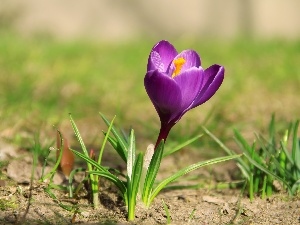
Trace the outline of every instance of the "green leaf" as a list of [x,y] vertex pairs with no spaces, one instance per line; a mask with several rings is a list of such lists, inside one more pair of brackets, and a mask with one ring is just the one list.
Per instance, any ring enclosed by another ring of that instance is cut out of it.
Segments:
[[241,170],[242,175],[248,180],[250,180],[251,175],[252,173],[251,174],[250,169],[248,172],[247,168],[243,167],[240,163],[237,163],[237,167]]
[[70,174],[69,176],[69,180],[68,185],[69,183],[68,187],[69,191],[69,198],[73,198],[73,193],[72,186],[74,177],[76,173],[81,172],[85,172],[86,170],[82,168],[75,168],[77,169],[73,169]]
[[[288,170],[285,169],[285,162],[283,167],[282,164],[279,160],[280,160],[279,157],[280,155],[286,157],[286,156],[291,158],[290,155],[284,145],[282,141],[280,142],[281,144],[281,152],[276,149],[276,145],[271,144],[273,143],[268,143],[270,147],[266,147],[259,136],[257,136],[257,138],[264,153],[264,157],[266,160],[267,156],[269,159],[267,163],[263,163],[257,162],[266,168],[270,171],[274,171],[274,173],[276,173],[276,169],[279,174],[280,174],[281,178],[286,180],[285,177],[289,178],[288,179],[292,177],[292,173]],[[277,158],[276,156],[277,154]]]
[[296,181],[293,185],[291,189],[291,191],[293,195],[296,194],[297,191],[300,187],[300,179]]
[[[123,150],[121,146],[118,141],[114,138],[110,136],[108,136],[108,140],[109,142],[112,146],[117,152],[119,155],[124,161],[126,164],[127,160],[126,155],[125,155]],[[107,132],[103,132],[105,136],[107,133]]]
[[132,177],[131,182],[131,198],[132,202],[134,200],[135,202],[136,196],[137,194],[139,189],[139,185],[141,174],[143,162],[143,154],[141,153],[139,153],[135,162],[133,169]]
[[139,188],[139,186],[141,175],[143,163],[143,154],[141,153],[139,153],[136,160],[133,168],[131,180],[128,181],[128,220],[133,220],[135,216],[134,217],[135,213],[136,199]]
[[242,155],[231,155],[233,156],[229,156],[221,157],[205,161],[196,163],[197,164],[193,164],[177,172],[173,175],[164,180],[160,183],[158,185],[153,191],[147,203],[148,203],[147,206],[149,206],[158,193],[167,185],[182,176],[199,168],[204,166],[211,165],[217,163],[222,162],[240,157]]
[[127,157],[127,173],[130,180],[132,180],[132,173],[135,162],[135,139],[134,130],[132,129],[131,128],[129,140],[129,145]]
[[86,156],[89,156],[89,154],[84,143],[82,138],[76,125],[70,113],[69,115],[72,127],[77,138],[77,139],[79,142],[83,151]]
[[[90,171],[87,173],[97,175],[103,177],[104,177],[113,182],[117,187],[122,194],[125,195],[125,194],[127,190],[125,185],[124,182],[119,179],[119,178],[107,171]],[[124,199],[124,196],[123,197]]]
[[[249,155],[252,155],[252,158],[259,163],[261,164],[265,163],[262,161],[262,157],[255,151],[253,151],[252,147],[251,147],[240,133],[236,130],[234,130],[235,138],[243,152]],[[260,141],[259,138],[258,140]]]
[[95,161],[90,158],[84,154],[81,153],[75,150],[71,149],[70,149],[74,154],[81,158],[92,168],[92,165],[100,171],[108,172],[108,170],[104,167],[100,165]]
[[284,139],[280,141],[280,145],[282,149],[282,151],[284,151],[286,157],[289,162],[289,163],[294,164],[294,163],[293,159],[291,155],[287,149],[286,145],[287,147],[287,145],[289,133],[289,130],[287,134],[285,134],[285,138]]
[[252,153],[252,149],[251,147],[240,133],[239,131],[235,130],[234,131],[234,136],[236,140],[240,145],[242,150],[245,152],[245,151],[250,154]]
[[108,130],[106,134],[105,133],[105,137],[102,144],[99,154],[98,160],[98,164],[100,164],[101,166],[102,157],[104,150],[104,148],[109,137],[110,132],[112,128],[114,120],[115,120],[116,116],[115,115],[111,122],[109,128],[108,126]]
[[[127,157],[128,145],[125,139],[119,134],[114,126],[112,126],[111,131],[115,137],[117,141],[117,145],[113,145],[113,146],[120,156],[126,163],[127,161]],[[103,114],[100,113],[100,115],[108,127],[110,126],[110,123]],[[110,139],[109,140],[111,143]]]
[[[223,143],[215,136],[206,128],[203,125],[202,128],[208,136],[209,135],[228,155],[236,155],[236,153],[228,148],[229,147],[226,147],[224,143]],[[236,158],[237,163],[238,161],[238,166],[242,171],[245,177],[250,177],[250,169],[249,167],[242,158]]]
[[43,181],[47,179],[50,178],[50,182],[52,183],[52,181],[53,177],[59,166],[61,161],[64,147],[64,143],[61,132],[57,130],[58,133],[60,138],[60,144],[59,155],[58,159],[57,159],[55,164],[52,168],[51,171],[42,177],[41,178],[42,182]]
[[142,198],[143,202],[147,205],[151,204],[150,203],[148,204],[151,191],[157,175],[158,171],[159,170],[163,154],[164,146],[164,140],[162,140],[159,144],[157,148],[155,150],[150,163],[146,176],[143,189]]
[[[95,161],[81,153],[75,150],[71,149],[70,149],[74,154],[78,156],[84,160],[89,164],[94,166],[94,167],[99,170],[93,171],[86,171],[91,175],[93,174],[98,175],[104,177],[108,179],[114,183],[116,185],[123,195],[126,191],[126,187],[123,182],[119,178],[112,174],[104,167],[100,165]],[[123,196],[124,198],[126,197],[124,196]]]
[[190,144],[198,139],[203,136],[203,134],[199,134],[201,135],[198,135],[186,141],[175,147],[171,149],[165,150],[163,156],[164,157],[169,155],[177,151]]
[[292,157],[294,161],[296,167],[299,172],[300,170],[300,150],[298,136],[297,138],[298,134],[299,120],[297,120],[295,124],[294,124],[292,144]]
[[[266,140],[265,141],[267,142],[267,146],[265,145],[263,141],[263,137],[261,137],[256,134],[255,134],[259,143],[263,153],[262,156],[259,156],[260,160],[261,161],[255,160],[256,161],[262,165],[266,165],[270,171],[276,170],[274,169],[281,170],[281,166],[277,156],[279,155],[278,151],[276,148],[276,143],[271,143]],[[263,159],[265,160],[262,160]],[[287,171],[286,172],[287,174]]]
[[47,188],[44,189],[44,190],[49,196],[50,197],[62,208],[70,212],[74,212],[74,208],[76,211],[76,206],[71,205],[73,206],[71,206],[64,204],[56,197],[50,189],[49,187]]
[[165,204],[164,200],[162,200],[163,206],[166,213],[167,220],[167,224],[170,224],[171,222],[171,218],[168,206]]

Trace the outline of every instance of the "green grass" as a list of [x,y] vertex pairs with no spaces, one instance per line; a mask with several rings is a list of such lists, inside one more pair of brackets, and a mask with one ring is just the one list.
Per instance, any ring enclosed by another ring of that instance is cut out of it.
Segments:
[[[68,121],[68,113],[71,112],[75,119],[90,127],[91,132],[83,135],[93,141],[100,133],[94,133],[92,127],[96,127],[100,131],[104,126],[97,112],[102,112],[110,119],[117,114],[116,123],[127,129],[130,125],[136,130],[138,146],[145,148],[149,142],[154,142],[159,128],[159,121],[155,111],[144,89],[143,83],[148,55],[153,45],[157,40],[144,40],[123,44],[94,43],[86,41],[60,42],[45,38],[38,38],[26,39],[13,34],[1,32],[0,38],[0,130],[14,140],[24,133],[32,134],[45,131],[51,131],[53,124],[60,126],[64,121]],[[270,118],[271,113],[275,111],[277,118],[289,120],[296,118],[300,113],[300,108],[297,100],[300,93],[298,86],[300,82],[300,41],[288,42],[276,40],[270,41],[259,41],[240,39],[235,41],[227,42],[206,40],[192,41],[177,40],[173,42],[179,51],[189,47],[199,52],[202,59],[202,63],[205,68],[214,63],[224,65],[226,70],[226,77],[224,83],[213,99],[202,106],[189,112],[172,131],[168,141],[179,142],[190,138],[200,132],[200,127],[208,118],[206,126],[224,139],[232,137],[232,127],[242,127],[246,124],[254,124],[257,128]],[[195,147],[201,145],[196,143]]]
[[4,199],[0,199],[0,210],[3,211],[10,209],[16,209],[18,206],[18,204],[17,204],[15,199],[11,200]]

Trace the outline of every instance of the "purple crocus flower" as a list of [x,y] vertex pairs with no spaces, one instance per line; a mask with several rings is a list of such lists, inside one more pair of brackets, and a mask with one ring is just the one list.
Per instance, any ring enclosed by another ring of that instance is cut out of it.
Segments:
[[162,40],[153,47],[148,58],[147,72],[144,81],[146,90],[160,118],[161,126],[160,132],[156,144],[157,147],[161,140],[166,140],[170,130],[181,118],[187,111],[202,104],[211,98],[219,88],[224,78],[224,67],[215,64],[204,70],[201,66],[201,61],[199,55],[194,50],[185,50],[178,54],[174,46],[167,41]]

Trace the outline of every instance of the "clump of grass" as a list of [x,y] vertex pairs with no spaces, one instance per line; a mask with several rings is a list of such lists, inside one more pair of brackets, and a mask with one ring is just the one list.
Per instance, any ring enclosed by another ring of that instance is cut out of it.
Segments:
[[[237,165],[248,184],[248,189],[250,200],[253,200],[255,195],[260,195],[263,199],[272,195],[275,189],[274,182],[276,180],[280,182],[285,190],[287,190],[290,195],[294,195],[299,191],[300,185],[300,140],[297,135],[298,135],[299,120],[290,123],[283,136],[278,139],[278,132],[275,125],[275,117],[273,114],[269,126],[269,135],[267,138],[259,134],[255,134],[256,140],[251,144],[248,143],[238,130],[234,130],[234,135],[236,142],[245,156],[237,159]],[[217,142],[226,153],[230,155],[235,154],[234,152],[227,147],[211,133],[207,129],[203,127],[204,131]]]

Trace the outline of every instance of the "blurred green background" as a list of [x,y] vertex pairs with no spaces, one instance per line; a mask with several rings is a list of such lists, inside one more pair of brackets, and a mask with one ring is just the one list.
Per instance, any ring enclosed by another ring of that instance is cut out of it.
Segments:
[[[72,113],[86,143],[92,146],[98,146],[102,139],[101,129],[105,129],[98,112],[102,112],[109,118],[117,115],[116,123],[125,130],[132,127],[136,130],[138,147],[142,150],[150,143],[155,142],[159,127],[159,119],[144,89],[143,81],[149,52],[154,44],[161,39],[169,39],[179,51],[189,48],[195,50],[200,54],[204,69],[215,63],[225,66],[225,80],[220,89],[210,101],[186,114],[171,132],[168,142],[178,143],[202,132],[199,125],[205,125],[222,140],[231,145],[233,127],[237,128],[251,140],[254,131],[264,132],[273,112],[277,116],[278,123],[290,121],[300,117],[300,71],[299,64],[300,60],[299,17],[295,10],[298,3],[293,0],[286,4],[276,0],[270,9],[264,4],[251,1],[230,1],[225,5],[220,1],[192,1],[183,6],[173,1],[166,1],[157,8],[156,2],[142,3],[136,0],[125,3],[121,1],[92,1],[88,3],[79,1],[38,1],[32,0],[21,4],[17,1],[2,1],[0,15],[0,139],[14,143],[24,149],[32,144],[33,137],[38,133],[42,142],[50,142],[55,140],[55,129],[59,127],[68,138],[74,137],[68,119],[68,113]],[[193,144],[194,148],[214,148],[206,138]],[[282,7],[289,10],[282,15]]]

